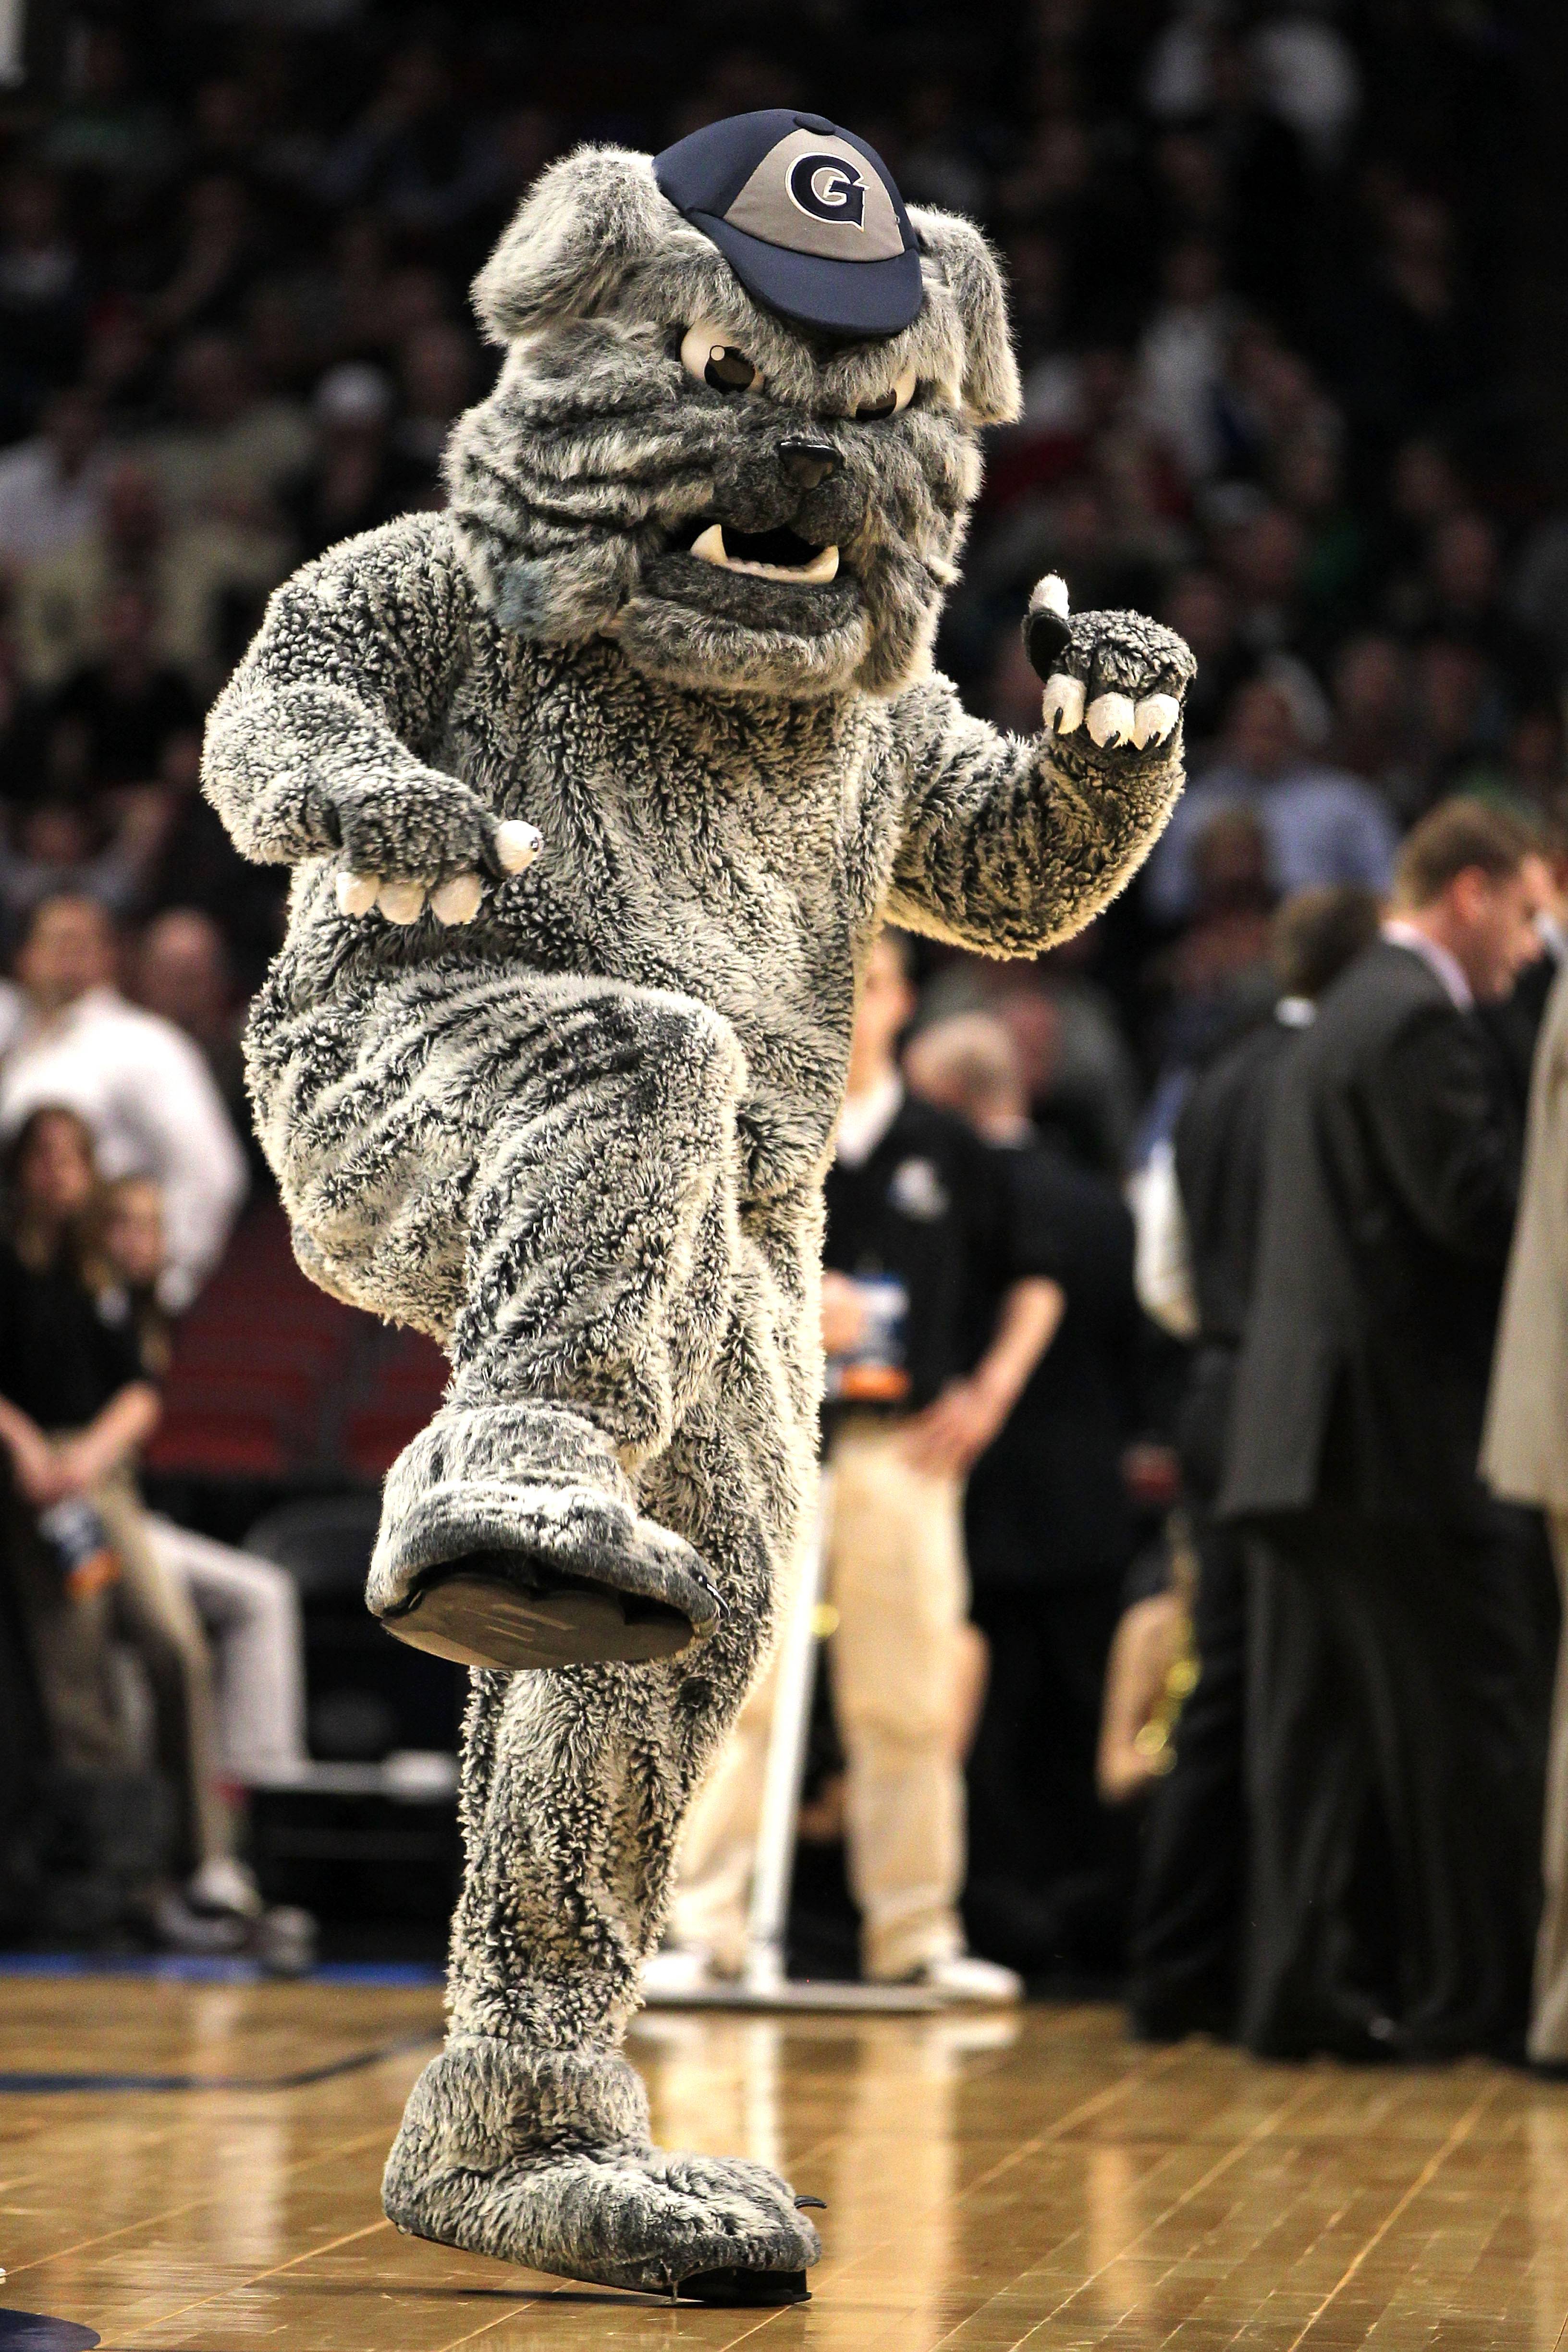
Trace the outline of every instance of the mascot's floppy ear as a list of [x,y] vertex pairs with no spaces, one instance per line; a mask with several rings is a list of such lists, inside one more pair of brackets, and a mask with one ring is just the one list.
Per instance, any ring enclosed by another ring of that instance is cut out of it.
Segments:
[[959,389],[963,404],[976,423],[986,425],[1012,422],[1021,414],[1021,386],[1007,320],[1005,286],[999,262],[981,232],[965,218],[933,209],[911,206],[909,213],[930,277],[934,273],[945,286],[955,308],[963,340],[963,369]]
[[630,266],[649,255],[679,222],[653,179],[652,158],[616,148],[583,146],[548,167],[530,190],[490,257],[473,283],[475,308],[491,340],[500,344],[544,319],[587,316],[614,290]]

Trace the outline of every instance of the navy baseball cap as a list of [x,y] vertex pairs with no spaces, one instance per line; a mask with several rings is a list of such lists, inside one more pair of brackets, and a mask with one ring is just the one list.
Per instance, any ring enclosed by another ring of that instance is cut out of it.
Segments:
[[900,331],[914,320],[923,298],[920,257],[905,205],[884,163],[866,142],[818,115],[773,108],[730,118],[701,129],[666,149],[653,160],[656,181],[666,198],[720,249],[753,298],[795,321],[847,337],[879,337]]

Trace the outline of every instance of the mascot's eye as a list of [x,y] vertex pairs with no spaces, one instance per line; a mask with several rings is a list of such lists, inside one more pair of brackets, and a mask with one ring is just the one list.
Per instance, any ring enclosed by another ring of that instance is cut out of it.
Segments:
[[721,330],[705,321],[692,326],[684,335],[680,348],[680,360],[689,373],[711,388],[724,392],[759,391],[764,382],[761,372],[739,347],[726,341]]
[[856,416],[862,421],[884,418],[907,408],[916,386],[916,376],[913,369],[907,369],[901,373],[889,390],[879,397],[861,403],[856,410]]

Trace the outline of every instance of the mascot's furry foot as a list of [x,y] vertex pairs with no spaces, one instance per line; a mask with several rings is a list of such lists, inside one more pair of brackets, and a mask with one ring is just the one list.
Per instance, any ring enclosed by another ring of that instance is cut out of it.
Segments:
[[383,2179],[383,2202],[388,2217],[404,2232],[557,2275],[702,2303],[769,2305],[806,2300],[805,2272],[820,2255],[820,2241],[785,2183],[759,2163],[658,2151],[650,2145],[646,2094],[633,2069],[617,2054],[529,2051],[492,2038],[458,2036],[425,2070],[414,2088]]
[[401,1454],[389,1474],[366,1599],[388,1631],[411,1644],[468,1665],[513,1671],[608,1661],[641,1663],[675,1654],[715,1625],[721,1607],[691,1547],[640,1513],[609,1442],[590,1422],[564,1408],[547,1404],[448,1404]]

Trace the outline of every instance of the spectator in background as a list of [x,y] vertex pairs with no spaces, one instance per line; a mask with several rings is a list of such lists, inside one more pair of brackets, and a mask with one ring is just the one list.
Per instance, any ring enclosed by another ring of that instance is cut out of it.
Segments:
[[86,289],[81,255],[67,228],[63,188],[52,173],[23,162],[15,165],[0,184],[0,436],[10,440],[33,429],[45,401],[75,380],[81,357]]
[[159,1290],[164,1308],[176,1314],[188,1307],[223,1248],[247,1188],[245,1160],[211,1076],[195,1046],[170,1023],[127,1003],[115,987],[117,941],[110,912],[88,897],[56,897],[37,906],[16,958],[17,989],[6,991],[7,1034],[0,1058],[0,1136],[15,1134],[40,1104],[68,1105],[87,1125],[106,1178],[143,1174],[160,1184],[167,1220],[168,1265]]
[[16,638],[23,676],[36,688],[50,690],[103,656],[106,617],[115,591],[131,587],[147,598],[153,615],[156,659],[182,672],[195,691],[210,692],[226,656],[237,654],[278,574],[279,547],[216,519],[172,523],[152,467],[129,458],[115,465],[105,486],[100,528],[61,552],[26,567],[18,578],[16,600]]
[[319,442],[317,457],[286,488],[282,501],[302,558],[315,556],[343,538],[377,527],[416,505],[433,503],[435,493],[428,469],[398,453],[391,442],[392,386],[379,369],[359,362],[345,362],[329,372],[317,388],[312,409]]
[[1409,654],[1394,635],[1370,632],[1348,637],[1341,646],[1330,675],[1333,714],[1331,747],[1335,765],[1374,787],[1399,818],[1409,822],[1421,813],[1421,785],[1415,747],[1415,680]]
[[1257,659],[1241,637],[1233,591],[1217,569],[1194,564],[1174,575],[1161,608],[1161,616],[1186,640],[1197,661],[1197,674],[1188,694],[1184,720],[1190,758],[1198,756],[1220,731],[1223,719],[1238,688],[1256,672]]
[[394,440],[396,454],[415,473],[424,478],[417,502],[429,506],[445,502],[439,469],[451,427],[474,396],[474,349],[468,337],[458,328],[443,321],[426,326],[409,338],[399,355],[399,377],[404,404]]
[[275,501],[283,483],[309,461],[313,443],[310,425],[300,403],[275,393],[258,397],[241,344],[232,336],[209,331],[192,335],[175,351],[170,373],[174,421],[147,442],[142,455],[155,468],[170,516],[178,523],[206,516],[219,518],[267,541],[267,553],[281,569],[289,551],[277,547],[280,523]]
[[[1512,1242],[1481,1454],[1481,1474],[1496,1495],[1545,1513],[1560,1591],[1568,1616],[1568,966],[1561,966],[1555,979],[1536,1055],[1519,1216]],[[1528,2053],[1532,2061],[1560,2074],[1568,2072],[1568,1638],[1560,1637],[1552,1706],[1542,1856],[1546,1896],[1537,1940]]]
[[54,394],[43,410],[37,433],[0,453],[0,575],[75,544],[97,528],[107,467],[100,409],[84,390],[66,390]]
[[76,723],[83,731],[89,773],[98,788],[150,783],[158,776],[170,738],[196,730],[201,708],[185,675],[156,654],[156,606],[146,586],[126,583],[112,587],[106,595],[99,624],[100,653],[67,678],[50,700],[50,717]]
[[165,746],[157,782],[156,833],[142,892],[142,904],[157,912],[184,909],[200,912],[220,931],[238,989],[247,992],[259,984],[266,966],[282,940],[287,884],[278,869],[259,866],[240,858],[216,814],[200,791],[201,740],[195,732],[171,737]]
[[[964,1123],[907,1094],[895,1053],[916,1004],[904,942],[884,930],[870,951],[862,981],[835,1162],[827,1176],[823,1318],[828,1368],[826,1578],[838,1621],[832,1655],[833,1696],[847,1760],[846,1832],[850,1881],[861,1915],[865,1974],[875,1980],[918,1982],[951,2002],[1016,2000],[1023,1988],[1012,1971],[968,1954],[957,1906],[964,1878],[963,1754],[973,1725],[975,1694],[962,1530],[963,1480],[1005,1424],[1058,1318],[1061,1294],[1034,1259],[1023,1256],[994,1160]],[[672,1946],[651,1961],[644,1980],[675,1992],[739,1966],[773,1694],[771,1675],[754,1689],[686,1825]]]
[[195,908],[174,907],[153,918],[143,929],[132,961],[131,992],[136,1003],[181,1031],[196,1046],[239,1134],[247,1134],[251,1126],[240,1037],[243,1014],[237,1004],[233,971],[223,934],[210,916]]
[[1136,1538],[1121,1457],[1140,1433],[1141,1318],[1132,1288],[1132,1223],[1116,1188],[1040,1143],[1030,1121],[1018,1055],[999,1021],[970,1013],[937,1022],[918,1033],[906,1057],[914,1093],[966,1120],[999,1155],[1016,1259],[1024,1256],[1054,1284],[1054,1325],[1045,1350],[999,1434],[975,1463],[967,1486],[964,1526],[975,1622],[986,1638],[991,1664],[985,1705],[970,1764],[970,1873],[964,1909],[981,1948],[1032,1976],[1065,1969],[1112,1970],[1121,1963],[1132,1872],[1131,1824],[1106,1811],[1095,1791],[1095,1763],[1104,1675]]
[[201,330],[228,330],[238,321],[246,297],[267,260],[266,237],[244,180],[231,173],[210,173],[191,180],[184,188],[181,235],[170,256],[170,273],[150,297],[146,308],[147,320],[154,334],[164,338]]
[[[144,1533],[163,1576],[193,1604],[211,1647],[215,1673],[217,1746],[223,1771],[244,1784],[296,1775],[306,1763],[303,1638],[298,1590],[289,1573],[250,1553],[214,1540],[154,1512],[143,1516]],[[166,1267],[159,1188],[143,1177],[128,1177],[106,1189],[101,1246],[100,1317],[130,1339],[150,1381],[163,1378],[173,1352],[158,1292]]]
[[1140,406],[1148,425],[1178,457],[1189,482],[1203,483],[1218,469],[1226,455],[1221,411],[1221,394],[1226,353],[1239,317],[1237,305],[1224,291],[1220,258],[1212,245],[1189,239],[1172,247],[1163,267],[1163,299],[1145,329],[1139,349]]
[[1519,1142],[1474,1006],[1502,996],[1538,948],[1531,923],[1530,834],[1502,813],[1456,800],[1424,818],[1400,850],[1395,916],[1331,991],[1278,1077],[1268,1122],[1261,1222],[1219,1513],[1246,1529],[1256,1615],[1248,1706],[1252,1922],[1244,1965],[1242,2037],[1259,2054],[1439,2054],[1511,2048],[1523,2032],[1536,1906],[1545,1696],[1536,1645],[1541,1612],[1526,1528],[1479,1487],[1475,1466],[1519,1173]]
[[[10,1454],[16,1494],[7,1512],[6,1560],[28,1629],[56,1755],[68,1766],[110,1772],[127,1768],[132,1746],[107,1645],[115,1628],[130,1638],[152,1685],[158,1762],[177,1795],[191,1906],[237,1923],[261,1910],[254,1882],[234,1854],[233,1824],[220,1789],[210,1658],[189,1599],[165,1576],[150,1541],[134,1479],[135,1454],[157,1425],[162,1405],[131,1331],[105,1320],[94,1295],[101,1277],[101,1209],[89,1131],[73,1111],[53,1104],[35,1109],[13,1137],[6,1165],[5,1234],[0,1241],[0,1441]],[[163,1939],[180,1943],[192,1925],[190,1906],[168,1889],[156,1901],[153,1919]]]
[[957,956],[929,982],[921,997],[921,1028],[960,1013],[984,1011],[1005,1030],[1017,1061],[1028,1117],[1037,1129],[1079,1165],[1116,1180],[1122,1173],[1137,1122],[1140,1078],[1108,997],[1091,975],[1096,945],[1092,929],[1053,950],[1029,968],[973,956]]
[[1160,922],[1174,924],[1193,914],[1196,902],[1195,850],[1212,818],[1242,808],[1256,814],[1267,840],[1268,884],[1279,897],[1309,887],[1348,882],[1382,891],[1391,880],[1396,836],[1389,809],[1371,785],[1308,756],[1291,696],[1285,687],[1263,676],[1238,689],[1229,709],[1219,757],[1184,794],[1149,863],[1143,894],[1149,910]]
[[90,899],[118,917],[129,913],[140,896],[154,847],[142,805],[130,805],[110,824],[93,804],[68,797],[42,799],[10,812],[9,839],[0,848],[0,919],[6,948],[26,933],[38,907],[49,898],[66,896]]
[[1214,1516],[1223,1481],[1236,1371],[1254,1280],[1268,1117],[1279,1071],[1313,1020],[1320,998],[1378,933],[1379,901],[1367,890],[1346,886],[1299,893],[1273,919],[1271,960],[1279,993],[1271,1016],[1259,1022],[1197,1076],[1176,1125],[1173,1150],[1140,1194],[1139,1293],[1147,1310],[1177,1338],[1196,1341],[1177,1425],[1184,1494],[1199,1567],[1192,1624],[1199,1675],[1176,1723],[1171,1769],[1152,1790],[1134,1911],[1129,2000],[1135,2032],[1159,2041],[1205,2029],[1227,2037],[1235,2031],[1247,1839],[1245,1785],[1246,1568],[1239,1537]]

